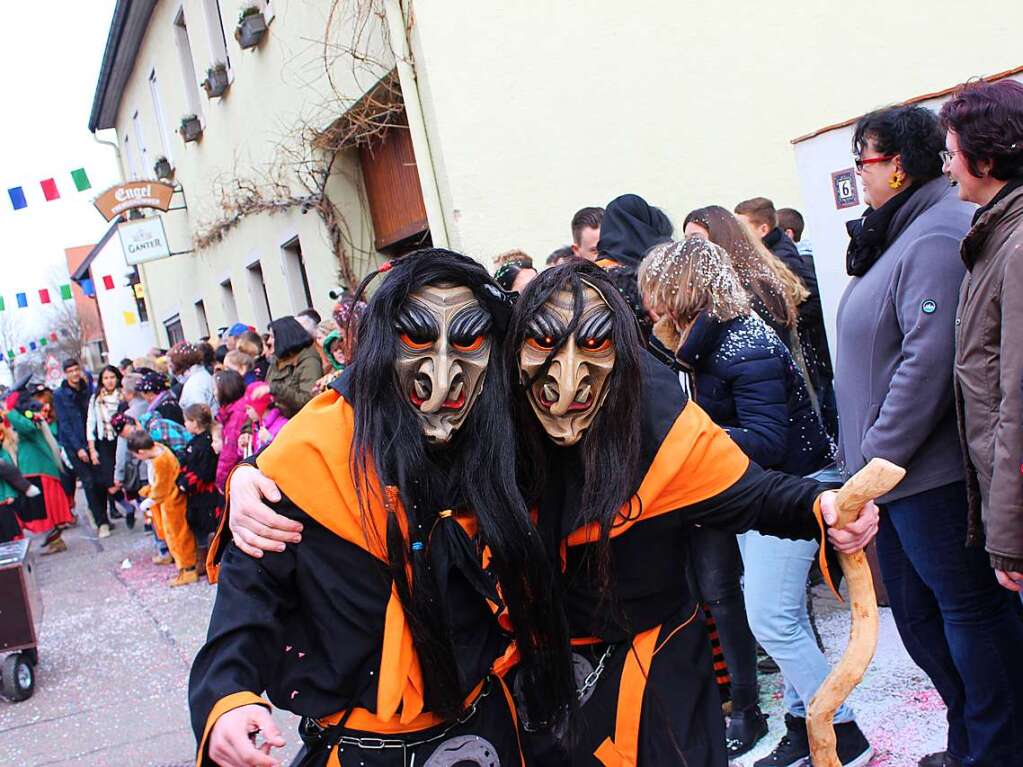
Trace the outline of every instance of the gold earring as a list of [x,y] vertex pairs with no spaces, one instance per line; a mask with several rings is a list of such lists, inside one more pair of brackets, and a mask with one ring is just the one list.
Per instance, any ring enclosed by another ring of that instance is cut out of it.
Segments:
[[897,190],[901,188],[903,184],[903,181],[898,172],[892,173],[892,175],[888,183],[889,187],[894,190]]

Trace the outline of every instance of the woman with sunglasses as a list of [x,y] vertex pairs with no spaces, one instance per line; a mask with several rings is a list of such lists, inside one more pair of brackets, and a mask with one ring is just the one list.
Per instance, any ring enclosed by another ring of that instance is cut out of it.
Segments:
[[918,105],[880,109],[861,118],[854,132],[853,149],[868,208],[862,218],[850,223],[847,268],[851,278],[839,306],[835,389],[841,426],[840,457],[850,475],[876,456],[908,468],[906,477],[894,492],[878,500],[881,510],[877,550],[896,625],[911,657],[929,676],[948,708],[949,731],[946,751],[922,757],[921,767],[1022,764],[1004,750],[1015,742],[1009,736],[1020,716],[1010,688],[1023,689],[1018,670],[1018,625],[981,549],[967,549],[967,494],[953,402],[953,370],[957,298],[964,273],[959,244],[969,228],[974,206],[961,201],[942,173],[943,132],[934,113]]

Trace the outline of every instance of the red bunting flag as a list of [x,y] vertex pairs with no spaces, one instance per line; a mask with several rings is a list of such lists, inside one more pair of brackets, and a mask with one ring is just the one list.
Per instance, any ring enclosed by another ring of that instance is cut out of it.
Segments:
[[19,353],[24,354],[26,353],[26,347],[24,346],[20,346],[19,349]]
[[59,199],[60,195],[55,182],[53,178],[43,180],[39,182],[45,198],[48,201]]
[[39,289],[39,296],[41,304],[46,304],[50,303],[50,298],[48,289]]
[[56,342],[58,339],[57,333],[52,331],[49,335],[49,339],[52,341]]
[[110,290],[115,288],[113,277],[110,275],[104,275],[102,278],[102,282],[105,289]]

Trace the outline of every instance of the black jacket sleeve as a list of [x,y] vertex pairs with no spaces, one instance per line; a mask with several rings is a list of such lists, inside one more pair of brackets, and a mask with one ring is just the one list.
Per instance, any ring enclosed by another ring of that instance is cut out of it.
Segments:
[[835,486],[820,483],[815,480],[763,469],[752,461],[745,473],[730,487],[713,497],[686,507],[682,510],[693,523],[706,525],[729,532],[742,533],[752,529],[767,535],[792,539],[812,539],[820,541],[822,528],[815,512],[815,502],[820,494]]
[[[221,559],[217,594],[206,642],[193,663],[189,683],[189,701],[193,728],[201,750],[205,749],[205,738],[216,717],[235,707],[256,702],[255,698],[263,693],[268,684],[264,674],[275,665],[268,652],[278,652],[284,643],[281,636],[287,615],[297,607],[296,571],[298,547],[289,543],[283,552],[266,552],[260,560],[248,556],[229,543]],[[292,503],[281,503],[277,512],[296,518],[304,516]]]

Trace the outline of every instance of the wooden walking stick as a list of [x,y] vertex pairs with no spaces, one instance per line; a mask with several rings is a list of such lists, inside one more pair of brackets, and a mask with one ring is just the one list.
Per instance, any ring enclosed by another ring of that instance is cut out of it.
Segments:
[[[833,718],[836,711],[862,679],[876,651],[878,631],[878,608],[870,569],[864,550],[849,554],[838,553],[840,564],[848,584],[851,607],[851,625],[850,640],[844,654],[817,691],[808,709],[807,724],[813,767],[843,767],[837,755]],[[834,528],[841,529],[856,519],[863,505],[891,491],[904,477],[905,469],[883,459],[874,458],[839,490],[836,500],[837,518]]]

